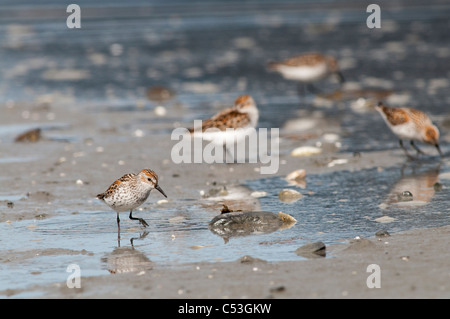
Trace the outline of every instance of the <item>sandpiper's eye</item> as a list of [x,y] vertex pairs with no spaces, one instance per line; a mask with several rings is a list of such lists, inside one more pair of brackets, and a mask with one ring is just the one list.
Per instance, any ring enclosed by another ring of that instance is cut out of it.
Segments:
[[150,177],[149,179],[148,177],[148,181],[151,181]]

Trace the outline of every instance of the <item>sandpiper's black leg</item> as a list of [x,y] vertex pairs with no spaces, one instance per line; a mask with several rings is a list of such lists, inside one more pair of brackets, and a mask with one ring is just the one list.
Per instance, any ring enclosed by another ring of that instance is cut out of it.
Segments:
[[148,227],[149,226],[145,220],[141,218],[136,218],[132,216],[132,210],[130,210],[130,213],[129,218],[133,220],[138,220],[144,227]]
[[[225,142],[223,145],[223,152],[225,159],[225,161],[224,162],[228,164],[234,164],[238,163],[236,154],[234,154],[235,148],[235,144],[232,144],[233,150],[233,152],[232,153],[228,147],[227,146]],[[236,143],[236,140],[235,141]]]
[[399,143],[399,144],[406,154],[408,154],[408,152],[404,145],[403,146],[403,142],[400,138]]
[[421,150],[415,145],[413,140],[411,140],[410,143],[411,146],[416,150],[418,154],[426,154]]
[[336,71],[336,74],[341,85],[345,83],[346,80],[345,79],[343,75],[339,70],[337,73]]
[[[236,164],[237,162],[237,155],[234,154],[234,151],[233,154],[225,144],[224,145],[225,163],[230,164]],[[233,150],[234,150],[234,144],[233,146]]]
[[120,223],[119,212],[117,212],[117,222],[118,230],[117,235],[118,247],[120,247]]
[[415,159],[413,156],[411,156],[405,146],[404,147],[403,142],[400,138],[399,143],[401,147],[404,151],[406,155],[410,160]]
[[228,163],[228,156],[227,156],[229,152],[227,146],[226,148],[226,143],[223,143],[223,151],[224,159],[224,163]]
[[436,144],[435,146],[439,153],[441,157],[445,157],[444,156],[440,148],[439,144]]
[[307,94],[306,85],[304,83],[300,82],[298,82],[297,85],[297,92],[300,97],[302,96],[306,96]]
[[306,86],[307,91],[308,91],[313,94],[318,94],[322,92],[315,86],[311,83],[307,83]]

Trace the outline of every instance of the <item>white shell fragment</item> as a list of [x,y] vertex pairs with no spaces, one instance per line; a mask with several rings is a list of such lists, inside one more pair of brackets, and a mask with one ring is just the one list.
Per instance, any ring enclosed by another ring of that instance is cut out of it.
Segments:
[[296,201],[302,197],[303,197],[303,195],[297,191],[292,189],[283,189],[279,194],[279,200],[283,202],[291,203]]
[[303,169],[299,169],[290,173],[286,176],[286,180],[291,181],[297,181],[305,178],[306,176],[306,171]]
[[291,152],[291,156],[298,157],[315,155],[320,154],[322,151],[322,149],[317,147],[311,146],[303,146],[301,147],[296,148]]
[[375,221],[381,223],[389,223],[395,221],[396,219],[392,217],[386,216],[381,216],[383,217],[376,218]]

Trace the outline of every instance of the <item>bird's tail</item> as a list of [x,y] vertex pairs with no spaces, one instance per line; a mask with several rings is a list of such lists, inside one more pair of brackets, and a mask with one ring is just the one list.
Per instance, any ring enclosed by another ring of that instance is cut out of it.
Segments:
[[278,66],[278,62],[274,61],[271,61],[267,62],[266,66],[268,70],[272,70],[272,71],[276,70]]

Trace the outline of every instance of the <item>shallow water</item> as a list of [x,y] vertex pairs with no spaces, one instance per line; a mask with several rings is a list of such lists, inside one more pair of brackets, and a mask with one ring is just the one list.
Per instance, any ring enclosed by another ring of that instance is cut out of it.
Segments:
[[[95,109],[125,110],[134,111],[138,100],[142,109],[153,109],[158,103],[145,100],[145,90],[152,85],[162,85],[176,91],[176,99],[192,110],[187,120],[203,118],[216,112],[210,108],[215,103],[227,104],[240,94],[247,93],[253,95],[261,110],[259,127],[281,127],[286,120],[294,116],[299,108],[316,110],[311,95],[298,99],[296,84],[266,70],[265,65],[269,60],[286,58],[298,52],[322,50],[340,58],[345,77],[351,85],[361,89],[393,90],[394,94],[386,101],[425,109],[442,121],[449,101],[445,91],[449,86],[447,64],[450,52],[447,46],[450,37],[445,32],[448,28],[449,5],[440,1],[424,4],[407,2],[383,6],[383,27],[377,30],[368,29],[364,22],[366,18],[365,8],[345,1],[313,3],[303,1],[294,4],[288,1],[241,2],[230,4],[220,1],[213,1],[208,5],[156,2],[151,5],[144,1],[133,1],[123,8],[119,2],[97,5],[91,1],[78,1],[81,8],[89,13],[82,20],[82,29],[70,31],[65,25],[66,11],[55,1],[40,3],[22,1],[15,5],[10,3],[0,17],[0,73],[3,79],[0,88],[0,101],[34,100],[51,95],[54,101],[63,96],[63,103],[95,113]],[[342,150],[350,152],[376,150],[398,147],[385,127],[380,117],[367,108],[358,109],[363,113],[355,113],[350,106],[356,99],[339,103],[340,107],[319,108],[327,117],[340,119],[342,126],[347,133]],[[326,92],[338,89],[337,83],[323,81],[318,87]],[[9,128],[0,128],[1,133]],[[44,14],[45,18],[35,20]]]
[[[242,2],[231,3],[216,0],[214,4],[152,2],[131,1],[124,7],[120,1],[110,1],[106,11],[95,11],[97,5],[91,1],[77,1],[86,14],[80,30],[68,30],[65,25],[66,13],[58,1],[8,3],[0,12],[0,102],[45,101],[49,97],[55,104],[79,108],[95,116],[98,111],[131,112],[138,110],[153,110],[159,102],[146,100],[145,91],[149,86],[162,85],[176,91],[176,100],[190,110],[184,118],[173,113],[161,120],[187,122],[210,115],[242,93],[253,95],[260,109],[260,127],[282,127],[288,119],[319,113],[325,118],[338,121],[342,131],[341,152],[363,152],[398,148],[397,142],[378,115],[370,107],[360,107],[356,98],[340,101],[318,100],[311,95],[297,96],[297,85],[267,71],[264,66],[268,60],[285,58],[300,52],[317,50],[336,55],[342,63],[344,75],[349,83],[359,89],[394,90],[387,102],[426,109],[443,128],[442,135],[446,137],[445,121],[448,117],[448,68],[449,50],[448,21],[450,5],[439,1],[425,4],[404,2],[384,9],[382,30],[370,30],[365,26],[366,9],[344,1],[315,3],[282,1]],[[293,252],[304,243],[320,240],[329,245],[346,238],[372,236],[379,228],[393,232],[414,228],[446,225],[450,222],[448,180],[441,180],[444,189],[436,192],[433,187],[439,173],[449,173],[447,162],[438,167],[434,156],[431,161],[407,166],[351,172],[347,171],[307,176],[305,189],[291,186],[282,178],[271,177],[244,183],[249,189],[268,192],[260,200],[261,210],[288,213],[298,220],[293,227],[266,234],[232,238],[227,241],[208,230],[208,222],[217,214],[192,201],[179,201],[174,208],[154,207],[151,214],[137,211],[150,225],[147,234],[123,215],[120,246],[129,248],[133,237],[135,249],[152,262],[162,265],[174,265],[199,261],[232,261],[246,254],[270,261],[302,259]],[[0,290],[66,281],[66,267],[73,262],[81,266],[82,276],[107,274],[111,257],[117,267],[118,237],[114,212],[82,210],[73,214],[68,200],[54,217],[0,224],[2,255],[13,249],[15,258],[1,263]],[[39,155],[25,159],[8,154],[13,136],[34,125],[5,123],[0,128],[1,151],[0,164],[34,162]],[[79,141],[81,137],[60,135],[57,129],[68,128],[71,124],[48,121],[39,125],[48,131],[47,138],[69,142]],[[283,188],[296,188],[305,196],[291,204],[279,202],[278,191]],[[417,196],[413,202],[396,203],[396,195],[407,189]],[[9,194],[6,185],[0,188],[0,201],[17,200],[22,193]],[[338,89],[337,83],[323,80],[318,86],[327,93]],[[394,219],[384,225],[375,220],[385,215]],[[152,130],[152,134],[168,135],[168,130]],[[45,251],[47,256],[28,255]],[[444,142],[442,149],[447,154],[449,149]]]
[[[134,215],[144,217],[150,226],[144,230],[122,215],[120,239],[117,230],[114,213],[102,211],[84,211],[74,214],[61,209],[55,217],[38,220],[28,220],[0,224],[1,244],[4,251],[14,251],[14,257],[8,262],[3,262],[0,282],[11,288],[23,288],[33,284],[43,284],[51,282],[65,282],[69,274],[65,269],[71,264],[80,265],[82,277],[118,272],[145,270],[153,264],[160,266],[170,266],[202,261],[212,262],[236,260],[244,255],[249,255],[269,261],[298,260],[303,259],[294,253],[297,248],[309,242],[322,241],[327,245],[339,243],[348,238],[374,236],[375,232],[382,229],[393,232],[420,227],[434,227],[450,224],[450,209],[448,205],[449,179],[440,180],[441,189],[435,187],[441,173],[448,173],[450,169],[441,170],[434,162],[416,167],[394,167],[382,170],[373,169],[354,172],[342,171],[318,175],[307,175],[305,189],[290,185],[282,178],[276,177],[250,181],[245,186],[252,190],[265,191],[267,195],[260,198],[261,210],[274,212],[283,211],[298,220],[292,227],[268,233],[255,234],[224,239],[209,230],[208,224],[216,213],[201,207],[198,203],[189,201],[180,202],[177,209],[155,208],[150,214],[140,210]],[[278,198],[278,189],[293,188],[299,190],[304,196],[294,203],[281,203]],[[406,202],[399,201],[397,196],[404,191],[411,191],[415,200]],[[130,252],[136,259],[130,259]],[[240,207],[229,207],[236,210]]]

